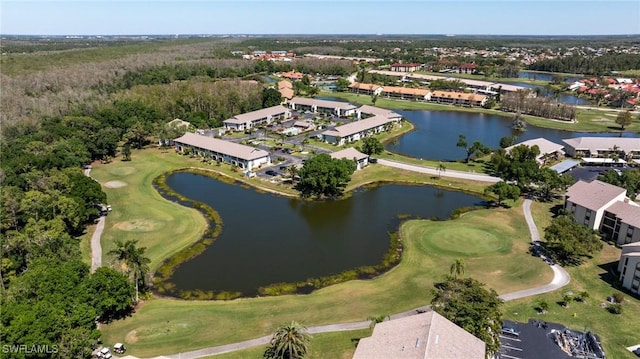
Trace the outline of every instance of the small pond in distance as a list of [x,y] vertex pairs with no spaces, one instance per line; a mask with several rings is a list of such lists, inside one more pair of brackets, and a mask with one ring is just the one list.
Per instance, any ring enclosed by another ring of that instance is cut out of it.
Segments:
[[424,218],[448,218],[454,209],[481,204],[481,198],[463,193],[426,186],[386,185],[374,188],[358,190],[348,198],[335,201],[311,202],[256,191],[242,186],[229,184],[201,175],[189,173],[175,173],[167,176],[166,183],[174,191],[188,198],[205,203],[218,211],[223,221],[223,229],[218,239],[199,256],[179,266],[170,280],[180,290],[240,291],[246,296],[255,296],[259,287],[281,282],[295,282],[338,273],[361,266],[379,264],[390,243],[388,232],[397,231],[400,221],[397,215],[404,214]]

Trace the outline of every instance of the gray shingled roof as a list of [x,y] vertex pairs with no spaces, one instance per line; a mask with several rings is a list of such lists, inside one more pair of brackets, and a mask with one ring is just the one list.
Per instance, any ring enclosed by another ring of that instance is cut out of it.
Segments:
[[345,158],[351,160],[355,158],[358,161],[369,157],[369,155],[360,152],[354,148],[350,147],[345,149],[334,152],[330,154],[332,158],[337,159],[341,159]]
[[384,116],[376,116],[353,122],[340,126],[336,127],[335,130],[329,130],[322,133],[324,135],[334,136],[345,137],[383,125],[394,121]]
[[485,343],[452,322],[433,311],[379,323],[375,327],[371,337],[361,338],[352,359],[422,359],[426,358],[449,359],[485,359]]
[[314,105],[319,107],[328,108],[337,108],[343,110],[347,110],[356,109],[356,106],[347,102],[334,101],[314,99],[312,98],[295,97],[289,101],[297,105],[297,104],[309,106],[313,106]]
[[571,202],[591,210],[597,210],[601,208],[618,196],[626,192],[626,190],[624,189],[601,181],[595,180],[591,182],[579,181],[567,189],[566,195]]
[[224,121],[224,122],[238,124],[249,123],[255,120],[261,119],[270,116],[278,116],[283,114],[289,111],[284,106],[280,105],[276,105],[271,107],[258,110],[237,115],[230,119]]
[[245,160],[252,160],[264,157],[269,156],[268,152],[249,146],[243,145],[228,141],[208,137],[192,133],[186,133],[173,141],[176,143],[197,147],[215,152],[232,156]]

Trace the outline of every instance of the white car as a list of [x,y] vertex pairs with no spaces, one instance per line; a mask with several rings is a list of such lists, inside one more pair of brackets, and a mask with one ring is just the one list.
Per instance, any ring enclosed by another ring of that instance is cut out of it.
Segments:
[[100,349],[97,354],[97,357],[103,359],[108,359],[112,358],[112,355],[110,351],[109,347],[105,347],[101,349]]

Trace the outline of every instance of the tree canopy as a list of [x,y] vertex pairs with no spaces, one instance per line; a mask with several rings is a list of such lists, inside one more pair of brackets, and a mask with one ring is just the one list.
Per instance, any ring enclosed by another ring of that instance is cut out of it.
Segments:
[[384,149],[383,145],[381,144],[379,140],[373,137],[366,137],[362,142],[361,148],[362,152],[369,155],[378,154],[382,153]]
[[573,218],[567,215],[562,215],[553,219],[550,226],[545,229],[546,248],[554,260],[566,265],[578,265],[586,258],[590,258],[593,254],[597,253],[602,249],[603,245],[596,232],[585,226],[574,221]]
[[501,181],[485,188],[485,193],[494,193],[498,198],[498,205],[502,205],[503,200],[508,199],[515,200],[519,197],[520,193],[520,188],[514,185],[510,185],[503,181]]
[[628,110],[626,111],[620,111],[617,116],[615,120],[616,123],[621,126],[621,130],[624,130],[626,126],[629,126],[632,122],[633,118],[631,113],[632,112]]
[[274,88],[265,88],[262,93],[262,107],[265,108],[279,105],[282,101],[282,96],[280,92]]
[[468,143],[464,134],[460,134],[456,146],[464,149],[466,153],[466,157],[465,162],[469,162],[471,156],[482,156],[490,153],[492,150],[478,141],[474,141],[470,146]]
[[295,187],[300,193],[301,197],[306,198],[314,196],[317,198],[336,198],[342,195],[346,186],[351,179],[351,176],[356,169],[356,165],[353,160],[345,159],[333,159],[329,154],[319,154],[308,159],[299,172],[300,180]]
[[309,349],[309,345],[312,337],[306,332],[306,328],[293,320],[290,324],[279,326],[275,332],[268,346],[263,355],[263,358],[268,359],[301,359],[307,356]]
[[501,331],[502,321],[501,305],[502,301],[494,289],[485,289],[483,283],[471,278],[458,278],[448,277],[445,281],[434,284],[435,292],[431,304],[434,310],[486,343],[487,357],[499,351],[500,347],[499,335]]
[[606,171],[605,174],[598,177],[598,180],[627,189],[627,196],[630,198],[636,198],[637,195],[640,194],[640,169],[622,169],[619,174],[617,171],[611,170]]

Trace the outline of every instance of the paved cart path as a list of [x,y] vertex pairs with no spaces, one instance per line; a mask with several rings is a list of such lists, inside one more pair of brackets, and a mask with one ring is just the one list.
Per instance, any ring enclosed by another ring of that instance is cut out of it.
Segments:
[[489,182],[493,183],[501,181],[500,177],[495,177],[483,174],[480,174],[472,172],[467,172],[451,170],[447,169],[443,171],[439,172],[436,168],[419,166],[383,159],[378,159],[378,164],[401,169],[438,176],[445,177],[467,179],[482,182]]
[[[105,216],[101,216],[98,220],[96,227],[92,236],[90,244],[91,248],[91,272],[95,272],[98,268],[102,266],[102,257],[101,236],[105,226],[106,218]],[[92,169],[88,168],[84,170],[84,175],[91,178],[90,173]]]

